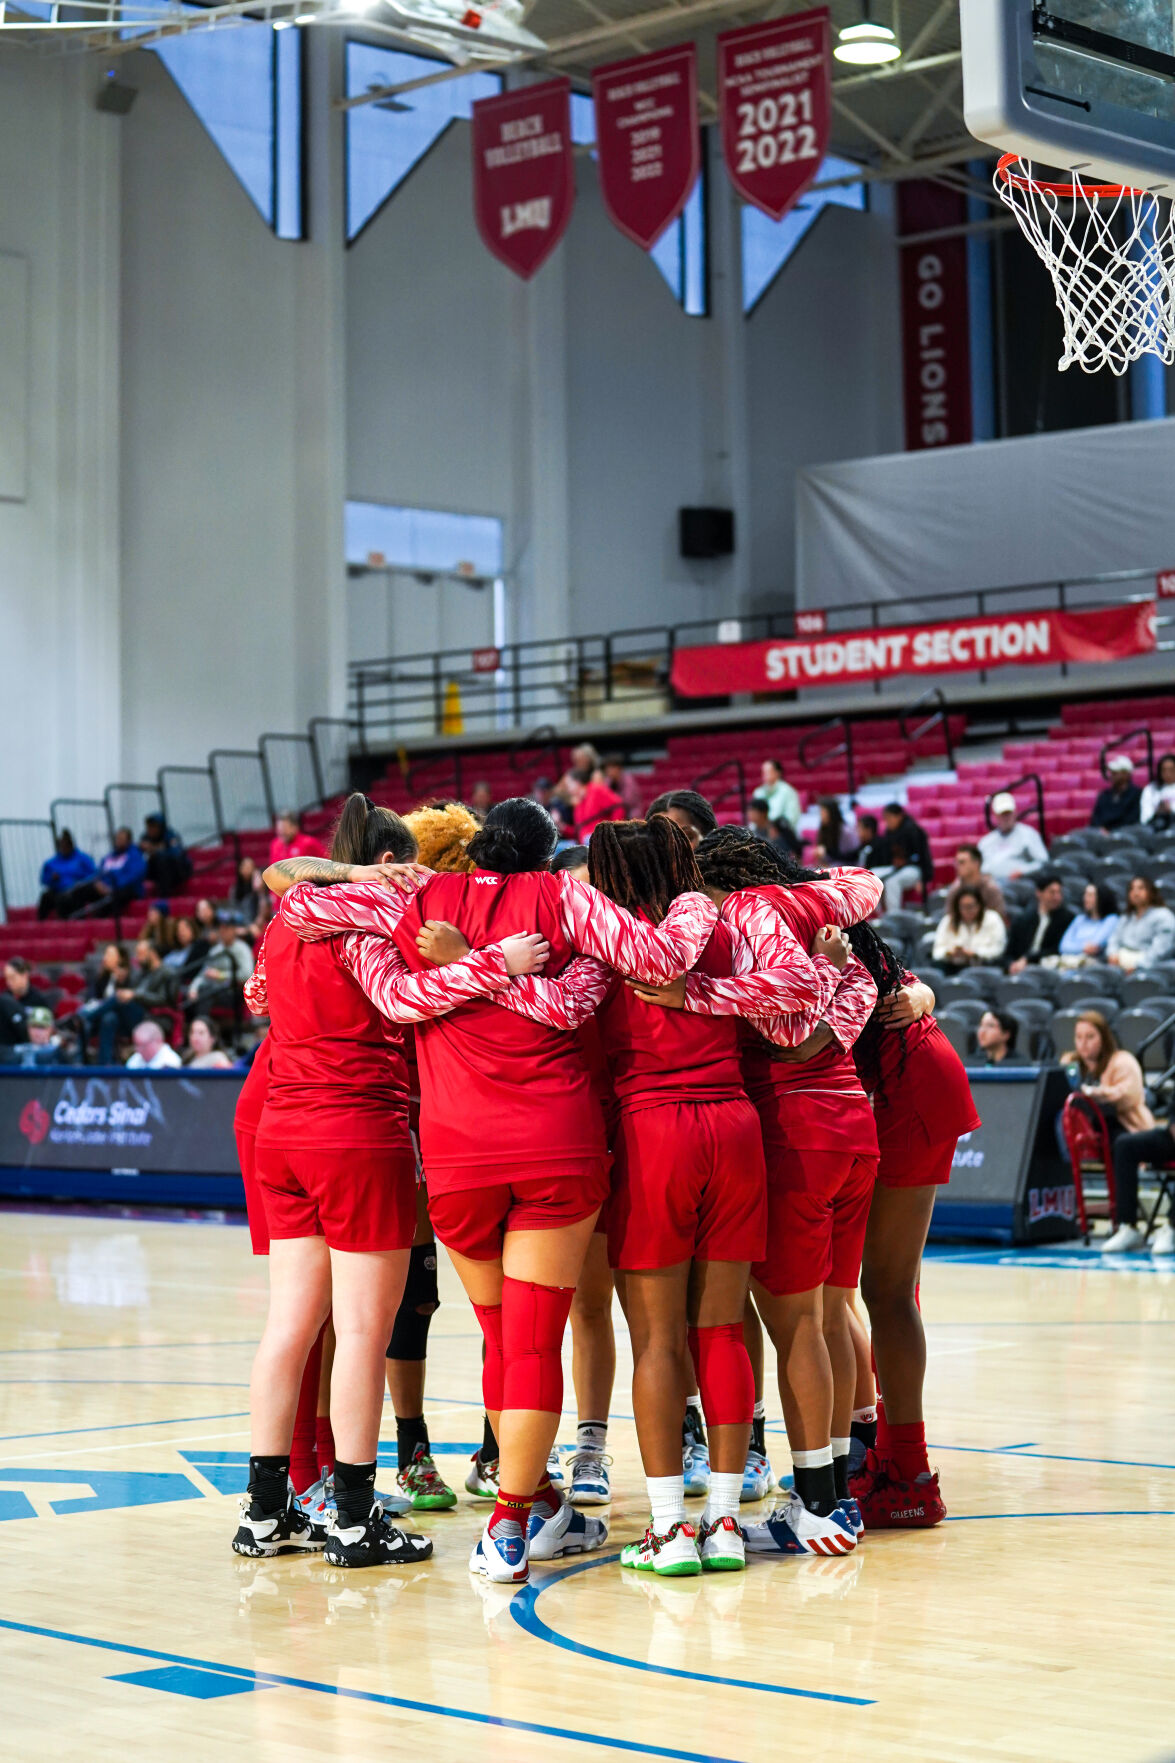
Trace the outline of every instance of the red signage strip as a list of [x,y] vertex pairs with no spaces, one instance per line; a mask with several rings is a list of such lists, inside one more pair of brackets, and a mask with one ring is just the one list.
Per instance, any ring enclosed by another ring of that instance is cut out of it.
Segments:
[[739,195],[778,222],[789,210],[815,176],[828,146],[831,102],[831,29],[828,8],[820,8],[769,23],[752,25],[719,34],[717,39],[719,108],[723,152],[729,175]]
[[848,684],[888,677],[968,672],[1008,665],[1056,664],[1062,661],[1100,663],[1154,650],[1156,638],[1156,609],[1154,601],[1086,612],[1020,612],[936,624],[861,630],[806,640],[775,640],[735,645],[710,645],[676,650],[671,680],[676,693],[688,697],[715,697],[733,693],[788,691],[810,686]]
[[1175,598],[1175,571],[1169,570],[1159,572],[1156,577],[1157,598]]
[[620,232],[647,251],[684,208],[700,171],[700,151],[695,44],[691,43],[600,68],[593,73],[597,155],[602,196],[609,216]]
[[[903,246],[900,253],[904,383],[905,435],[907,451],[969,443],[972,439],[972,412],[967,239],[962,235]],[[924,179],[899,182],[897,193],[899,233],[920,234],[963,224],[967,218],[966,197]]]
[[522,278],[530,279],[557,245],[569,222],[575,194],[570,122],[570,81],[563,78],[474,102],[472,126],[474,202],[477,227],[490,252]]

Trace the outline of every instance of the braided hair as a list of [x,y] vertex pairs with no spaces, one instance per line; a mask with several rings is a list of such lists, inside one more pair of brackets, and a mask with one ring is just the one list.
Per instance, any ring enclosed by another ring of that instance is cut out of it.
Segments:
[[805,868],[783,849],[743,828],[723,827],[707,835],[697,847],[696,860],[706,885],[722,892],[734,892],[753,887],[773,885],[793,886],[803,882],[825,879],[825,872]]
[[850,927],[846,933],[852,952],[868,970],[877,988],[878,1002],[853,1048],[856,1067],[863,1086],[882,1107],[887,1104],[880,1073],[881,1036],[896,1033],[900,1036],[901,1044],[897,1076],[904,1070],[906,1051],[906,1026],[889,1027],[879,1019],[879,1009],[883,1000],[900,990],[905,982],[904,963],[870,924],[862,923]]
[[646,821],[600,822],[592,832],[588,848],[589,881],[618,905],[634,913],[643,910],[658,923],[664,918],[673,899],[684,893],[703,890],[703,880],[687,836],[676,823],[661,814]]

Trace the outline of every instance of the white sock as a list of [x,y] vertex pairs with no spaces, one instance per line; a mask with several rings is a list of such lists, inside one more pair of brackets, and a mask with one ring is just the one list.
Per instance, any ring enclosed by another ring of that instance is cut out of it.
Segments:
[[877,1418],[876,1405],[853,1409],[851,1418],[854,1423],[869,1424],[874,1423]]
[[577,1424],[576,1450],[587,1450],[603,1453],[606,1444],[607,1422],[588,1421]]
[[765,1402],[762,1398],[755,1401],[753,1411],[753,1419],[765,1419]]
[[664,1536],[674,1524],[684,1522],[686,1517],[683,1474],[670,1476],[646,1478],[652,1517],[652,1528],[657,1535]]
[[832,1445],[830,1444],[813,1450],[803,1451],[793,1450],[791,1454],[794,1466],[798,1468],[814,1468],[832,1464],[833,1456]]
[[710,1491],[704,1515],[704,1522],[711,1523],[723,1517],[737,1517],[743,1478],[741,1473],[731,1473],[712,1471]]
[[850,1437],[832,1437],[830,1448],[833,1460],[849,1454],[852,1442]]
[[698,1416],[702,1417],[702,1405],[700,1393],[697,1393],[687,1396],[687,1407],[694,1409]]

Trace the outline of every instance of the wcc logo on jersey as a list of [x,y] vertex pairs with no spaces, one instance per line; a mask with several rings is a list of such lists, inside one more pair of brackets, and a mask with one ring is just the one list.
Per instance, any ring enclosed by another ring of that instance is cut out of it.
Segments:
[[503,240],[520,231],[531,229],[549,232],[552,219],[552,205],[550,197],[540,197],[528,201],[504,205],[500,211],[500,236]]

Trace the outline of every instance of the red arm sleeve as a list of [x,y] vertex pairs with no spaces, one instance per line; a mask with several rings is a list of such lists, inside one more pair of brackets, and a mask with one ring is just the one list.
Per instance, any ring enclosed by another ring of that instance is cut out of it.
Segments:
[[615,979],[610,970],[591,958],[579,957],[569,963],[557,978],[547,979],[540,975],[513,977],[508,986],[495,994],[494,1002],[549,1027],[560,1030],[576,1030],[600,1007]]
[[692,973],[687,976],[685,1009],[699,1013],[793,1019],[799,1034],[779,1044],[798,1045],[821,1020],[840,980],[840,971],[824,956],[809,957],[770,903],[749,889],[727,897],[722,916],[739,932],[744,944],[740,953],[736,944],[736,974],[727,980]]
[[826,905],[827,921],[843,928],[862,922],[871,916],[882,898],[884,884],[873,872],[859,868],[843,867],[831,870],[829,879],[805,885],[819,894]]
[[462,1002],[492,993],[509,983],[504,957],[498,944],[473,952],[458,962],[413,974],[393,945],[381,937],[353,932],[343,940],[340,951],[341,959],[372,1003],[390,1020],[398,1023],[415,1022],[446,1014]]
[[[302,881],[289,890],[282,898],[279,910],[286,923],[303,940],[316,940],[357,930],[363,930],[384,938],[391,938],[415,890],[390,891],[372,883],[344,883],[321,888]],[[416,886],[422,886],[430,877],[421,875]]]
[[563,930],[576,949],[621,973],[650,985],[668,984],[690,970],[704,947],[717,920],[717,910],[707,896],[695,892],[677,897],[660,926],[651,926],[618,907],[600,891],[563,873]]
[[253,973],[244,985],[244,996],[246,1004],[251,1014],[261,1017],[268,1016],[268,999],[267,995],[265,947],[268,930],[268,925],[256,950]]
[[845,1051],[850,1051],[868,1021],[877,1002],[877,988],[867,969],[855,957],[851,957],[842,974],[834,997],[824,1012],[824,1019]]

